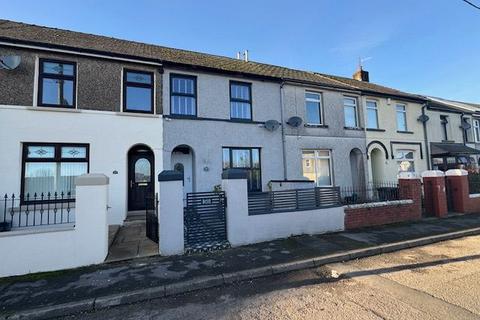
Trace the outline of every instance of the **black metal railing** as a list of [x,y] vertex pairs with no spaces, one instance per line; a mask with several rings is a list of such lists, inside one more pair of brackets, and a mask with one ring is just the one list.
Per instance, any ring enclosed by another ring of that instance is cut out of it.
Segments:
[[471,194],[479,194],[480,192],[480,174],[473,174],[471,173],[468,175],[470,195]]
[[337,187],[315,187],[317,188],[300,189],[265,192],[261,192],[249,193],[248,198],[248,203],[249,215],[271,214],[275,213],[297,211],[309,210],[321,208],[336,207],[341,205],[340,198],[340,189]]
[[7,231],[17,228],[74,223],[75,219],[73,210],[75,199],[71,192],[51,192],[46,193],[39,193],[20,195],[10,194],[5,194],[0,200],[0,232]]
[[342,204],[346,205],[367,203],[389,201],[399,200],[399,187],[397,182],[382,182],[378,183],[376,182],[374,183],[370,183],[365,186],[359,187],[345,186],[347,187],[341,187],[340,191]]

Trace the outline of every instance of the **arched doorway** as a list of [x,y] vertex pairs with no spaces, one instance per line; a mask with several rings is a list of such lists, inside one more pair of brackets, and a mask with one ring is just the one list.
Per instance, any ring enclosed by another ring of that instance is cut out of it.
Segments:
[[153,199],[154,195],[154,153],[147,145],[136,145],[129,150],[128,155],[128,211],[141,210],[146,210],[146,199],[149,198]]
[[365,173],[363,156],[361,151],[357,148],[351,150],[350,155],[350,162],[351,170],[352,184],[353,188],[359,190],[363,189],[365,186]]
[[370,154],[371,164],[372,179],[374,183],[376,182],[380,182],[385,179],[384,178],[385,172],[385,167],[384,163],[385,159],[385,156],[381,150],[377,148],[373,148]]
[[183,173],[184,181],[184,197],[188,193],[193,192],[194,188],[194,155],[193,150],[190,146],[186,145],[179,145],[172,150],[171,161],[172,169]]

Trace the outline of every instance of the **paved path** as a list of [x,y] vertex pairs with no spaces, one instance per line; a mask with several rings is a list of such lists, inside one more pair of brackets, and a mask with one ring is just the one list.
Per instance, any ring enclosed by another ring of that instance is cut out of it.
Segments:
[[11,314],[18,310],[32,309],[87,299],[180,282],[204,276],[220,275],[243,270],[262,267],[357,249],[455,231],[463,230],[480,226],[480,215],[453,216],[447,219],[430,219],[417,222],[365,229],[354,232],[347,232],[314,236],[302,236],[221,251],[209,254],[167,257],[154,257],[114,263],[72,270],[13,278],[0,279],[0,315]]
[[440,319],[480,319],[480,235],[464,238],[349,262],[341,264],[328,265],[324,267],[243,282],[219,288],[199,291],[189,294],[130,305],[70,317],[69,320],[140,319],[156,319],[169,320],[192,319],[297,319],[301,320],[326,319],[330,320],[339,319],[417,319],[421,320]]

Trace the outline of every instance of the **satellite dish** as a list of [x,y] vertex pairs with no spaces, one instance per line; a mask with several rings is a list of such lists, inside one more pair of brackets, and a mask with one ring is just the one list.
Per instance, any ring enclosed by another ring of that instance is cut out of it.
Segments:
[[0,69],[12,70],[16,68],[17,68],[21,61],[21,57],[19,56],[0,56]]
[[418,122],[419,121],[423,123],[426,123],[429,119],[429,117],[427,115],[423,114],[422,116],[421,114],[418,118]]
[[462,122],[460,128],[464,129],[462,130],[467,130],[471,128],[471,126],[464,117],[462,120]]
[[287,121],[287,124],[293,127],[299,127],[302,123],[303,122],[302,118],[301,118],[297,116],[292,116],[294,117],[290,117]]
[[280,125],[280,123],[276,120],[269,120],[265,122],[265,128],[269,131],[275,131]]

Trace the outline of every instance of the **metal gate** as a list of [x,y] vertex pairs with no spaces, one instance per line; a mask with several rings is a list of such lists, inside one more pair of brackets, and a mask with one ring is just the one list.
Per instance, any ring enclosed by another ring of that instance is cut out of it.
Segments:
[[229,246],[227,239],[226,224],[226,198],[224,192],[198,192],[196,193],[188,193],[186,197],[186,206],[184,209],[184,234],[186,252],[206,251],[225,248]]
[[146,236],[151,240],[157,243],[159,242],[159,235],[158,212],[158,194],[155,194],[155,197],[146,197]]

